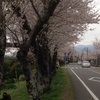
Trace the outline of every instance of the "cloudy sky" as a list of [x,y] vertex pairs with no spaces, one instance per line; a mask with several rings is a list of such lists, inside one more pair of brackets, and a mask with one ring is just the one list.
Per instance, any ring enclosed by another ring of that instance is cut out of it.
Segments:
[[[95,39],[95,38],[99,38],[100,40],[100,24],[94,24],[89,26],[91,27],[89,28],[93,28],[95,30],[85,32],[85,33],[81,42],[77,43],[79,44],[83,44],[87,45],[88,44],[92,44]],[[96,9],[100,9],[100,0],[94,0],[94,1],[96,5]]]

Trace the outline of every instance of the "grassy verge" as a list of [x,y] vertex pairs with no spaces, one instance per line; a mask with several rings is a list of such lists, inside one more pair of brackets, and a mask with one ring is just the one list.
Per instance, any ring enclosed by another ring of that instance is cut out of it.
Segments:
[[57,71],[56,76],[55,75],[52,81],[51,87],[49,91],[41,97],[41,100],[74,100],[74,93],[73,93],[70,81],[68,74],[67,69],[63,69],[59,68]]
[[2,93],[5,92],[6,92],[11,95],[12,100],[28,100],[28,96],[25,82],[19,82],[13,85],[17,86],[14,88],[10,87],[9,89],[8,86],[4,88],[1,92],[0,99],[2,97]]
[[[74,97],[70,81],[68,76],[67,69],[65,69],[59,68],[57,71],[57,72],[52,81],[51,87],[49,91],[45,94],[42,96],[41,95],[41,100],[74,100]],[[28,96],[25,82],[19,82],[15,84],[13,84],[17,87],[12,87],[12,85],[8,87],[6,87],[1,91],[0,92],[1,92],[0,99],[2,94],[4,92],[6,92],[11,95],[12,99],[13,100],[28,100]]]

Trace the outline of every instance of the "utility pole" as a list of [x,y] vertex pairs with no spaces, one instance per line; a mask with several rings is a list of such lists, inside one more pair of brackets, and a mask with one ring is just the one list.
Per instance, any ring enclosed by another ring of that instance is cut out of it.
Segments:
[[88,53],[89,51],[87,46],[87,61],[88,59]]

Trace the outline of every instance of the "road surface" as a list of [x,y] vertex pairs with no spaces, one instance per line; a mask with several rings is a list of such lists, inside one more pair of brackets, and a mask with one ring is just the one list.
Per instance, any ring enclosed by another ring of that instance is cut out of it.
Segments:
[[69,74],[72,84],[75,95],[75,100],[100,100],[100,67],[83,68],[79,65],[75,64],[74,64],[71,64],[64,66],[67,67]]

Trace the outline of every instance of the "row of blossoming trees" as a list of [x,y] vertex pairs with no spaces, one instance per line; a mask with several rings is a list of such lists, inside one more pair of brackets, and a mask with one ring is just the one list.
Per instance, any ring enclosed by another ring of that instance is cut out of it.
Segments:
[[[3,63],[5,52],[6,47],[7,49],[7,41],[8,41],[13,45],[10,45],[16,47],[18,51],[16,56],[21,64],[26,81],[26,84],[29,96],[29,100],[39,100],[39,96],[43,93],[47,91],[49,89],[51,81],[53,76],[56,71],[56,63],[57,57],[59,53],[58,51],[65,45],[63,44],[68,44],[68,45],[79,40],[78,36],[83,34],[86,29],[87,31],[88,24],[90,24],[97,23],[99,20],[99,16],[97,12],[92,9],[95,6],[91,4],[93,0],[0,0],[0,85],[2,84],[3,74]],[[32,74],[32,66],[31,61],[27,58],[29,58],[29,54],[33,55],[36,60],[36,72]]]

